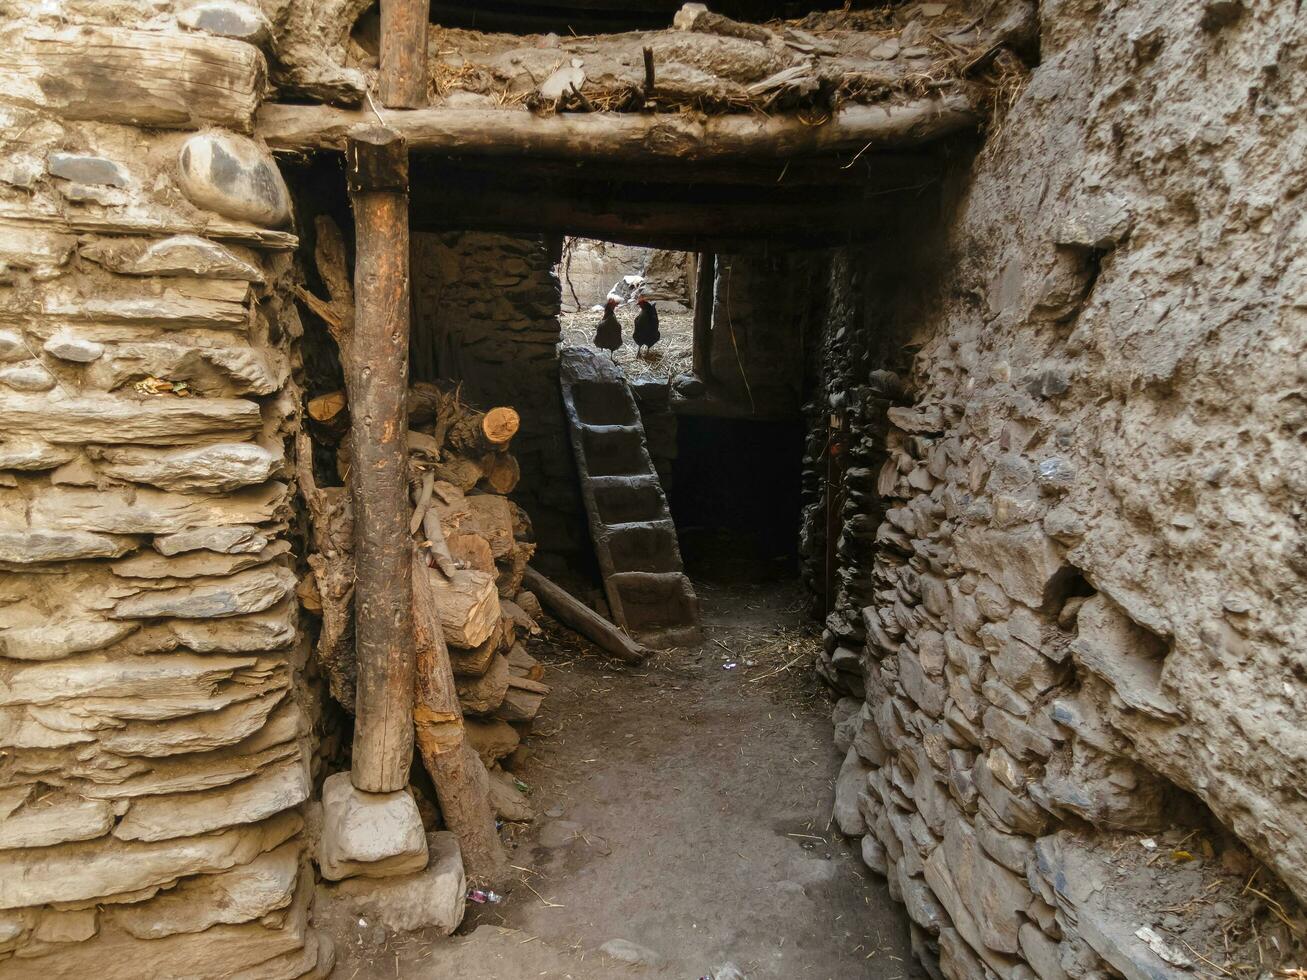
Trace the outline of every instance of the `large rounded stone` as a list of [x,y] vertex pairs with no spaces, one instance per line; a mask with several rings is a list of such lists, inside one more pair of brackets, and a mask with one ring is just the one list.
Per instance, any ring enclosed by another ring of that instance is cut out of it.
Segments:
[[230,218],[245,220],[268,227],[280,227],[288,222],[290,215],[290,198],[284,181],[272,157],[250,139],[229,132],[214,131],[195,134],[185,141],[180,151],[178,165],[178,182],[184,194],[196,205]]

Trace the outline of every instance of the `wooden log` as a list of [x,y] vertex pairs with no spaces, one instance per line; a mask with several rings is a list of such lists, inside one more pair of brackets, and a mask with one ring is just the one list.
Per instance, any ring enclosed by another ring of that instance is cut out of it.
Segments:
[[520,419],[515,409],[506,406],[493,408],[484,413],[468,409],[449,427],[448,444],[453,451],[467,457],[479,457],[488,452],[504,449],[519,429]]
[[428,26],[429,0],[382,0],[380,15],[380,37],[378,94],[383,105],[392,108],[416,109],[427,105],[429,80],[428,65]]
[[510,670],[508,657],[497,653],[493,658],[486,672],[478,678],[467,677],[456,679],[457,691],[461,708],[465,713],[476,714],[487,714],[493,712],[502,704],[510,686]]
[[611,623],[580,602],[560,587],[534,569],[527,567],[522,581],[560,621],[588,638],[601,648],[622,660],[633,663],[641,663],[648,654],[647,649],[632,640]]
[[301,430],[296,436],[296,470],[299,492],[309,511],[313,550],[305,559],[311,569],[322,622],[316,645],[318,663],[327,676],[332,696],[349,711],[354,709],[356,674],[348,642],[353,622],[353,599],[355,575],[352,553],[353,523],[348,496],[337,488],[317,488],[312,469],[312,445],[307,433]]
[[313,420],[320,422],[327,422],[332,420],[346,409],[347,405],[346,395],[342,390],[322,395],[309,399],[307,406],[308,413]]
[[497,592],[494,578],[487,573],[469,569],[460,569],[447,581],[432,582],[437,611],[442,624],[446,641],[449,645],[465,649],[478,647],[492,636],[500,617]]
[[489,454],[482,458],[479,464],[483,474],[480,483],[484,488],[498,495],[506,496],[516,488],[521,476],[520,466],[515,456],[507,452]]
[[466,874],[496,879],[504,870],[506,856],[498,834],[489,795],[490,788],[485,766],[473,745],[468,741],[441,623],[436,615],[434,594],[430,591],[431,575],[417,551],[412,556],[414,641],[417,663],[413,692],[413,717],[419,753],[434,784],[445,823],[458,838]]
[[[800,243],[828,244],[882,237],[892,213],[901,213],[909,194],[863,196],[859,191],[840,196],[808,189],[747,189],[736,194],[686,199],[686,187],[662,187],[670,193],[655,200],[629,184],[604,184],[601,189],[570,182],[533,184],[452,170],[434,161],[423,161],[423,180],[414,184],[413,229],[426,232],[471,230],[510,234],[563,232],[615,242],[685,251],[738,251],[763,239]],[[451,186],[458,186],[458,194],[449,193]]]
[[433,470],[437,478],[454,485],[464,492],[472,490],[484,476],[482,468],[476,461],[460,457],[452,457],[435,464]]
[[496,654],[504,648],[504,634],[502,628],[497,628],[488,639],[476,648],[464,650],[460,649],[449,649],[449,656],[456,676],[477,677],[482,676],[489,668]]
[[192,129],[211,124],[249,133],[266,84],[266,69],[263,56],[254,45],[201,32],[147,31],[108,26],[81,25],[55,28],[40,26],[0,36],[0,76],[6,80],[5,100],[68,118],[166,129]]
[[[982,116],[970,95],[952,94],[891,105],[844,105],[823,125],[812,125],[795,116],[750,114],[703,116],[688,114],[561,113],[541,118],[521,109],[429,108],[391,117],[391,124],[417,151],[447,154],[556,157],[572,160],[647,163],[654,159],[699,162],[820,155],[850,149],[914,146],[975,127]],[[307,151],[342,148],[354,130],[375,124],[375,117],[368,109],[352,110],[319,105],[268,104],[259,108],[256,130],[276,150]]]
[[716,256],[709,252],[702,252],[698,257],[692,328],[692,369],[694,374],[705,383],[712,380],[711,357],[712,324],[716,271]]
[[499,706],[494,712],[494,716],[513,723],[528,722],[534,720],[542,705],[545,695],[516,686],[511,686]]
[[352,410],[351,437],[354,461],[349,478],[355,518],[355,610],[358,677],[351,776],[355,787],[366,792],[391,792],[406,788],[413,747],[412,551],[407,487],[406,410],[409,315],[407,149],[401,136],[375,128],[350,141],[345,157],[356,228],[355,319],[352,347],[357,354],[342,361]]

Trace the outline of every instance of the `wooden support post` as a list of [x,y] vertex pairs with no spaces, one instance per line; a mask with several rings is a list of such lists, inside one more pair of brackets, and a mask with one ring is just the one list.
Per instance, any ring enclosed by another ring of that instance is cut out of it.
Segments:
[[716,266],[715,255],[709,252],[703,252],[698,254],[696,285],[693,314],[692,348],[692,366],[694,374],[702,381],[706,383],[712,379],[711,358],[711,338]]
[[352,766],[352,784],[366,792],[390,792],[406,788],[413,747],[412,697],[414,688],[410,516],[407,488],[407,396],[409,318],[408,150],[404,139],[391,131],[375,128],[357,133],[346,146],[346,169],[356,228],[354,337],[343,365],[351,410],[352,465],[349,474],[354,516],[357,685]]
[[426,107],[429,81],[428,68],[428,26],[429,0],[381,0],[380,69],[378,83],[378,94],[383,105],[390,108],[416,109]]

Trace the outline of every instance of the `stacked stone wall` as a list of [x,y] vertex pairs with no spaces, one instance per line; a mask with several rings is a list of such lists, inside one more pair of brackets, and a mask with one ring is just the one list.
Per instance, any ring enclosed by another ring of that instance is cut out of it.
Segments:
[[415,380],[449,379],[462,382],[467,399],[478,406],[512,405],[523,421],[512,445],[523,475],[514,499],[529,513],[542,551],[577,552],[589,546],[575,468],[565,427],[558,376],[560,290],[552,258],[544,239],[469,232],[413,235],[414,330],[413,359]]
[[166,5],[70,5],[57,18],[49,5],[19,5],[5,43],[11,68],[0,101],[0,703],[0,973],[7,977],[297,977],[329,970],[332,947],[307,924],[314,877],[305,860],[300,806],[312,793],[308,719],[297,683],[305,652],[297,627],[287,438],[299,414],[293,349],[301,327],[288,293],[294,246],[286,190],[270,157],[245,136],[266,83],[265,57],[253,43],[182,28]]
[[[814,444],[826,413],[845,412],[854,448],[841,523],[838,607],[828,623],[822,671],[845,694],[836,710],[837,743],[847,754],[837,787],[836,819],[913,918],[914,945],[932,973],[949,977],[1187,977],[1301,962],[1295,909],[1307,892],[1307,808],[1298,785],[1304,759],[1298,723],[1307,693],[1299,652],[1307,638],[1303,609],[1304,265],[1300,159],[1307,133],[1293,107],[1304,99],[1302,22],[1286,4],[1066,3],[1043,4],[1041,62],[982,155],[945,190],[940,221],[903,249],[845,254],[834,266],[825,396],[815,407]],[[1272,908],[1247,892],[1249,880],[1265,882]],[[817,544],[818,501],[810,497],[809,536]]]

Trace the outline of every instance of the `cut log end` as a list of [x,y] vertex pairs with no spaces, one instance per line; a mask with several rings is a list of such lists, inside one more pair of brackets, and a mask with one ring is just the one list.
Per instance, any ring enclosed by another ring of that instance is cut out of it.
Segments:
[[515,409],[505,406],[493,408],[487,412],[482,420],[482,431],[487,441],[496,446],[505,446],[514,436],[520,427],[520,418]]

